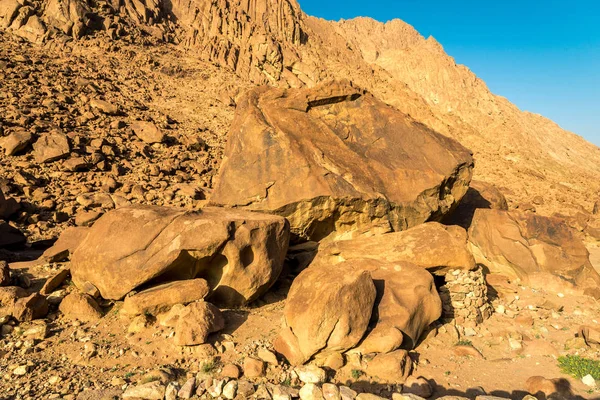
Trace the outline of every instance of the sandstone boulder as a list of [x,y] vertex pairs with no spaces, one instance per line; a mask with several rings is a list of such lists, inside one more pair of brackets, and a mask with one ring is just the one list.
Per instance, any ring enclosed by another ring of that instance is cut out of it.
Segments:
[[27,296],[27,292],[23,289],[19,287],[15,286],[9,286],[5,287],[0,287],[0,317],[8,316],[13,314],[14,305],[19,299]]
[[225,321],[219,309],[210,303],[203,301],[198,301],[188,305],[180,314],[175,327],[175,344],[181,346],[197,345],[205,343],[209,334],[222,330],[225,326]]
[[287,298],[284,310],[285,324],[284,328],[274,343],[275,349],[286,357],[290,363],[297,365],[306,362],[317,353],[342,352],[352,348],[361,340],[368,326],[376,296],[375,286],[369,273],[348,267],[349,268],[307,268],[294,281]]
[[412,361],[406,350],[398,350],[385,354],[379,354],[370,361],[368,362],[367,373],[380,382],[385,383],[404,383],[412,371]]
[[192,279],[188,280],[171,282],[148,289],[131,296],[126,297],[121,312],[125,314],[134,315],[144,314],[148,313],[154,315],[164,312],[176,304],[187,304],[198,300],[202,300],[209,292],[209,286],[205,279]]
[[239,101],[216,185],[210,200],[213,204],[266,211],[286,217],[295,236],[317,241],[327,238],[349,237],[366,231],[379,232],[400,231],[433,219],[439,219],[458,202],[467,190],[471,178],[473,163],[470,151],[458,143],[415,122],[409,117],[344,81],[327,83],[312,89],[287,90],[262,87],[252,90]]
[[13,20],[16,16],[21,5],[17,0],[0,0],[0,28],[6,28],[10,26]]
[[289,230],[286,220],[280,217],[244,211],[210,208],[195,212],[173,208],[150,206],[130,206],[111,211],[103,215],[90,229],[89,233],[72,255],[71,272],[75,284],[79,287],[88,282],[96,286],[105,299],[121,299],[130,291],[145,284],[149,286],[166,282],[197,278],[205,278],[211,289],[210,298],[222,304],[231,306],[244,304],[258,297],[272,285],[281,271],[289,239]]
[[435,274],[443,275],[450,270],[458,269],[473,270],[476,266],[475,261],[467,247],[467,232],[459,226],[447,226],[434,222],[429,222],[401,232],[397,232],[365,238],[336,242],[320,247],[317,256],[313,262],[328,265],[336,264],[343,260],[351,260],[361,258],[369,258],[389,262],[409,262],[426,269]]
[[49,310],[49,305],[46,297],[37,293],[34,293],[27,297],[17,299],[14,305],[12,314],[15,319],[20,322],[33,320],[45,317]]
[[568,283],[576,285],[583,289],[597,287],[600,283],[600,276],[594,269],[589,260],[589,254],[583,243],[561,219],[523,212],[479,209],[475,212],[469,235],[469,246],[477,262],[486,266],[490,272],[504,275],[512,279],[519,278],[526,285],[534,278],[536,282],[540,282],[540,276],[553,275]]
[[353,350],[362,354],[375,353],[386,353],[401,348],[411,349],[415,347],[421,335],[430,324],[440,318],[442,311],[442,303],[435,286],[433,277],[429,272],[418,266],[407,262],[397,263],[389,263],[374,261],[364,262],[357,259],[355,266],[370,271],[377,290],[377,297],[371,320],[371,329],[361,343]]
[[67,319],[75,319],[86,322],[92,322],[102,318],[102,311],[95,300],[87,294],[77,292],[73,292],[65,297],[60,304],[59,309]]
[[0,220],[0,248],[3,247],[19,245],[25,243],[26,238],[18,229],[14,227],[2,220]]

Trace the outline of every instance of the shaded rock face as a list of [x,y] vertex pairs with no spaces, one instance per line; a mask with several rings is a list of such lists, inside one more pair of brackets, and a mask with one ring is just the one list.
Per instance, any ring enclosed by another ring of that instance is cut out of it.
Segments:
[[467,230],[470,226],[476,209],[485,209],[508,210],[507,200],[501,191],[495,185],[480,181],[472,181],[469,188],[464,196],[458,204],[455,210],[450,213],[445,217],[443,222],[452,225],[459,225]]
[[281,217],[241,211],[209,208],[196,212],[187,212],[180,209],[154,206],[134,206],[117,209],[107,213],[96,222],[72,256],[71,271],[74,283],[81,288],[90,283],[97,287],[103,297],[109,299],[121,299],[130,291],[143,285],[152,286],[159,283],[196,278],[205,278],[211,289],[210,299],[226,306],[235,306],[247,303],[266,291],[276,280],[281,270],[289,239],[289,229],[285,220]]
[[467,233],[463,228],[456,226],[446,226],[436,222],[429,222],[401,232],[397,232],[365,238],[335,242],[320,248],[314,263],[320,262],[324,265],[337,263],[343,260],[351,260],[361,258],[367,258],[390,262],[409,262],[426,269],[430,272],[442,276],[451,269],[473,270],[476,266],[475,261],[467,247]]
[[[389,263],[372,259],[355,259],[333,265],[326,263],[314,263],[295,279],[286,301],[284,328],[274,343],[275,348],[293,364],[302,364],[315,355],[324,356],[329,352],[387,353],[402,347],[413,348],[424,329],[441,316],[441,301],[437,293],[432,275],[422,268],[409,263]],[[372,329],[366,334],[366,319]]]
[[274,343],[276,350],[282,354],[293,364],[302,364],[310,359],[315,353],[342,352],[355,346],[362,338],[368,326],[376,296],[376,290],[370,275],[367,271],[354,270],[350,267],[334,269],[310,268],[304,271],[295,279],[288,295],[284,310],[285,328]]
[[584,288],[596,287],[600,282],[600,277],[589,262],[589,254],[583,243],[561,219],[541,216],[531,213],[522,212],[478,209],[475,213],[469,233],[469,244],[476,261],[482,264],[492,272],[520,279],[526,284],[535,276],[544,275],[555,275],[568,282]]
[[412,121],[409,117],[345,82],[332,82],[313,89],[289,90],[262,88],[251,90],[239,103],[231,129],[217,183],[211,198],[212,204],[266,211],[286,217],[290,222],[292,233],[299,238],[317,241],[325,239],[346,238],[369,231],[379,233],[403,230],[432,219],[439,219],[459,201],[466,191],[472,175],[473,160],[469,151],[453,140],[438,134]]

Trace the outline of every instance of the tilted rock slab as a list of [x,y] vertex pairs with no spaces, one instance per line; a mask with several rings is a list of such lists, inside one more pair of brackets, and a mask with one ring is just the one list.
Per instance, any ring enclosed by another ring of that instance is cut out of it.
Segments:
[[429,220],[441,218],[466,193],[472,175],[473,161],[470,151],[454,140],[441,135],[415,122],[408,116],[346,82],[331,82],[312,89],[277,89],[262,87],[250,91],[239,101],[216,186],[210,200],[212,204],[266,211],[286,217],[290,222],[292,233],[301,238],[317,241],[327,238],[347,238],[366,231],[381,233],[403,230]]
[[110,211],[97,220],[82,243],[77,247],[72,256],[71,271],[74,283],[81,288],[87,283],[94,285],[105,299],[120,299],[134,289],[172,281],[197,278],[205,278],[211,289],[210,299],[226,306],[242,305],[254,299],[266,291],[275,281],[281,271],[289,239],[289,227],[284,218],[245,211],[209,208],[194,212],[174,208],[151,206],[132,206]]
[[448,226],[435,222],[429,222],[409,229],[405,231],[341,241],[336,242],[320,247],[314,263],[320,263],[324,265],[332,265],[347,260],[366,258],[390,262],[410,262],[423,268],[434,274],[442,276],[450,270],[458,269],[465,270],[472,270],[476,268],[475,260],[468,249],[467,242],[467,232],[459,226]]
[[[296,278],[289,292],[284,311],[284,328],[274,342],[274,348],[293,364],[302,364],[318,353],[322,357],[331,352],[357,351],[363,354],[393,351],[401,346],[413,348],[424,329],[441,316],[441,301],[435,287],[432,275],[424,269],[409,263],[392,263],[365,258],[352,260],[332,265],[326,263],[314,263]],[[364,337],[369,320],[373,329]]]
[[533,278],[537,280],[540,276],[551,275],[561,278],[566,284],[570,283],[584,289],[597,288],[600,284],[600,276],[589,262],[589,253],[584,244],[567,225],[564,220],[552,217],[546,217],[526,212],[479,209],[475,212],[469,232],[469,246],[477,262],[486,266],[491,272],[521,279],[524,284],[529,284]]

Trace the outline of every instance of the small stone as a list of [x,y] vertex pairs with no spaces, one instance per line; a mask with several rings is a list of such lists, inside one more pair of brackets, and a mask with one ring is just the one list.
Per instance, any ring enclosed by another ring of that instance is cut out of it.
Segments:
[[143,141],[150,144],[155,143],[160,143],[164,141],[165,137],[164,133],[152,122],[136,121],[131,127],[135,135]]
[[295,369],[295,371],[301,381],[308,384],[309,383],[315,384],[322,383],[326,381],[326,372],[321,368],[311,365],[306,365],[308,366],[299,367]]
[[94,299],[90,296],[86,294],[77,292],[73,292],[64,298],[60,304],[59,309],[66,318],[79,320],[83,322],[92,322],[96,321],[102,317],[102,311]]
[[365,393],[360,393],[356,398],[356,400],[387,400],[384,398],[373,394]]
[[595,388],[596,386],[596,382],[594,378],[589,374],[588,374],[581,379],[582,383],[589,387]]
[[234,364],[230,363],[228,363],[222,368],[221,372],[221,376],[234,379],[238,379],[240,376],[240,370],[238,366]]
[[176,400],[177,398],[178,393],[179,389],[179,384],[176,382],[171,382],[167,385],[165,393],[165,400]]
[[227,399],[232,400],[236,397],[237,391],[237,381],[233,380],[229,382],[223,387],[222,395]]
[[212,384],[208,389],[207,387],[207,392],[213,397],[219,397],[223,393],[223,389],[225,384],[225,380],[219,380],[215,379]]
[[139,315],[133,319],[128,328],[128,333],[134,334],[139,333],[146,329],[150,324],[151,323],[150,318],[146,315]]
[[334,384],[328,383],[324,383],[322,386],[322,390],[323,396],[325,400],[341,400],[341,396],[339,388]]
[[342,400],[353,400],[357,397],[358,393],[350,388],[346,386],[341,386],[339,387],[340,395]]
[[18,299],[15,303],[13,309],[13,314],[14,318],[21,322],[26,321],[30,321],[45,317],[48,313],[48,303],[46,297],[37,293],[35,293],[27,297]]
[[58,132],[52,132],[42,136],[33,144],[35,160],[39,163],[45,163],[52,162],[69,155],[70,149],[67,136]]
[[0,145],[5,151],[5,156],[12,156],[18,153],[27,148],[27,146],[33,141],[33,137],[30,132],[24,130],[20,130],[12,133],[8,136],[4,138],[0,141]]
[[192,377],[192,378],[188,379],[178,392],[178,396],[183,399],[190,399],[193,395],[195,393],[196,379]]
[[430,384],[424,377],[419,377],[409,376],[403,386],[402,392],[412,394],[426,398],[431,397],[433,391]]
[[299,395],[301,400],[324,400],[324,398],[321,390],[316,384],[312,383],[307,383],[299,390]]
[[165,396],[166,388],[161,382],[157,381],[153,381],[148,383],[136,386],[129,386],[126,390],[122,395],[123,399],[130,399],[159,400],[163,400]]
[[17,367],[13,370],[13,374],[17,376],[22,376],[27,375],[30,369],[31,368],[27,365],[22,365]]
[[256,359],[251,357],[246,357],[243,364],[244,376],[251,378],[259,377],[263,376],[265,368],[265,363],[261,360]]
[[75,225],[80,226],[85,226],[83,227],[91,226],[95,221],[101,217],[103,213],[98,211],[84,211],[77,213],[75,217]]
[[258,358],[259,358],[263,361],[269,364],[277,365],[278,361],[276,355],[271,351],[267,349],[263,348],[262,348],[257,351]]
[[[392,396],[392,400],[426,400],[422,397],[414,394],[408,393],[404,393],[400,394],[395,392]],[[463,398],[452,397],[448,398],[447,398],[446,396],[446,400],[459,400]],[[467,400],[469,399],[464,399]]]
[[119,112],[118,108],[114,105],[106,101],[101,100],[97,99],[94,99],[90,100],[90,106],[93,108],[97,109],[106,114],[111,115],[117,115]]

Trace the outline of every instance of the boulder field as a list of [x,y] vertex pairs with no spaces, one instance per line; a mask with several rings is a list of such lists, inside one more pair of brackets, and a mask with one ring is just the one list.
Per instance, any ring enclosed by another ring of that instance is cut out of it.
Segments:
[[[257,88],[244,95],[236,112],[218,179],[207,206],[195,210],[125,203],[65,231],[40,259],[45,263],[66,262],[38,291],[23,290],[3,265],[0,318],[23,323],[43,318],[55,310],[67,320],[91,325],[109,317],[105,310],[112,306],[121,320],[128,322],[127,335],[134,336],[154,325],[173,330],[168,337],[176,347],[202,352],[212,334],[231,328],[226,313],[242,313],[284,279],[294,277],[286,296],[281,327],[261,357],[276,364],[281,360],[300,369],[297,376],[306,384],[299,393],[300,398],[320,398],[323,367],[335,370],[349,360],[357,360],[373,381],[383,384],[402,384],[432,395],[428,382],[411,375],[415,361],[409,354],[436,328],[435,321],[448,322],[456,331],[469,332],[489,318],[492,310],[486,284],[494,288],[496,294],[512,289],[511,282],[544,284],[563,281],[573,293],[597,296],[600,277],[589,262],[589,254],[577,235],[559,218],[542,217],[530,212],[510,210],[500,190],[484,182],[470,183],[474,163],[469,149],[427,128],[348,82],[332,82],[309,89]],[[146,390],[162,399],[169,389],[153,380],[125,390],[125,398],[150,398]],[[245,358],[244,367],[246,377],[261,377],[267,361]],[[149,143],[165,140],[146,123],[134,128],[135,134]],[[0,212],[15,213],[19,205],[0,195]],[[40,148],[40,161],[56,159],[60,153]],[[218,397],[226,388],[224,380],[219,389],[209,385],[206,391]],[[474,348],[462,346],[459,354],[480,355]],[[239,369],[233,364],[228,377],[239,378]]]

